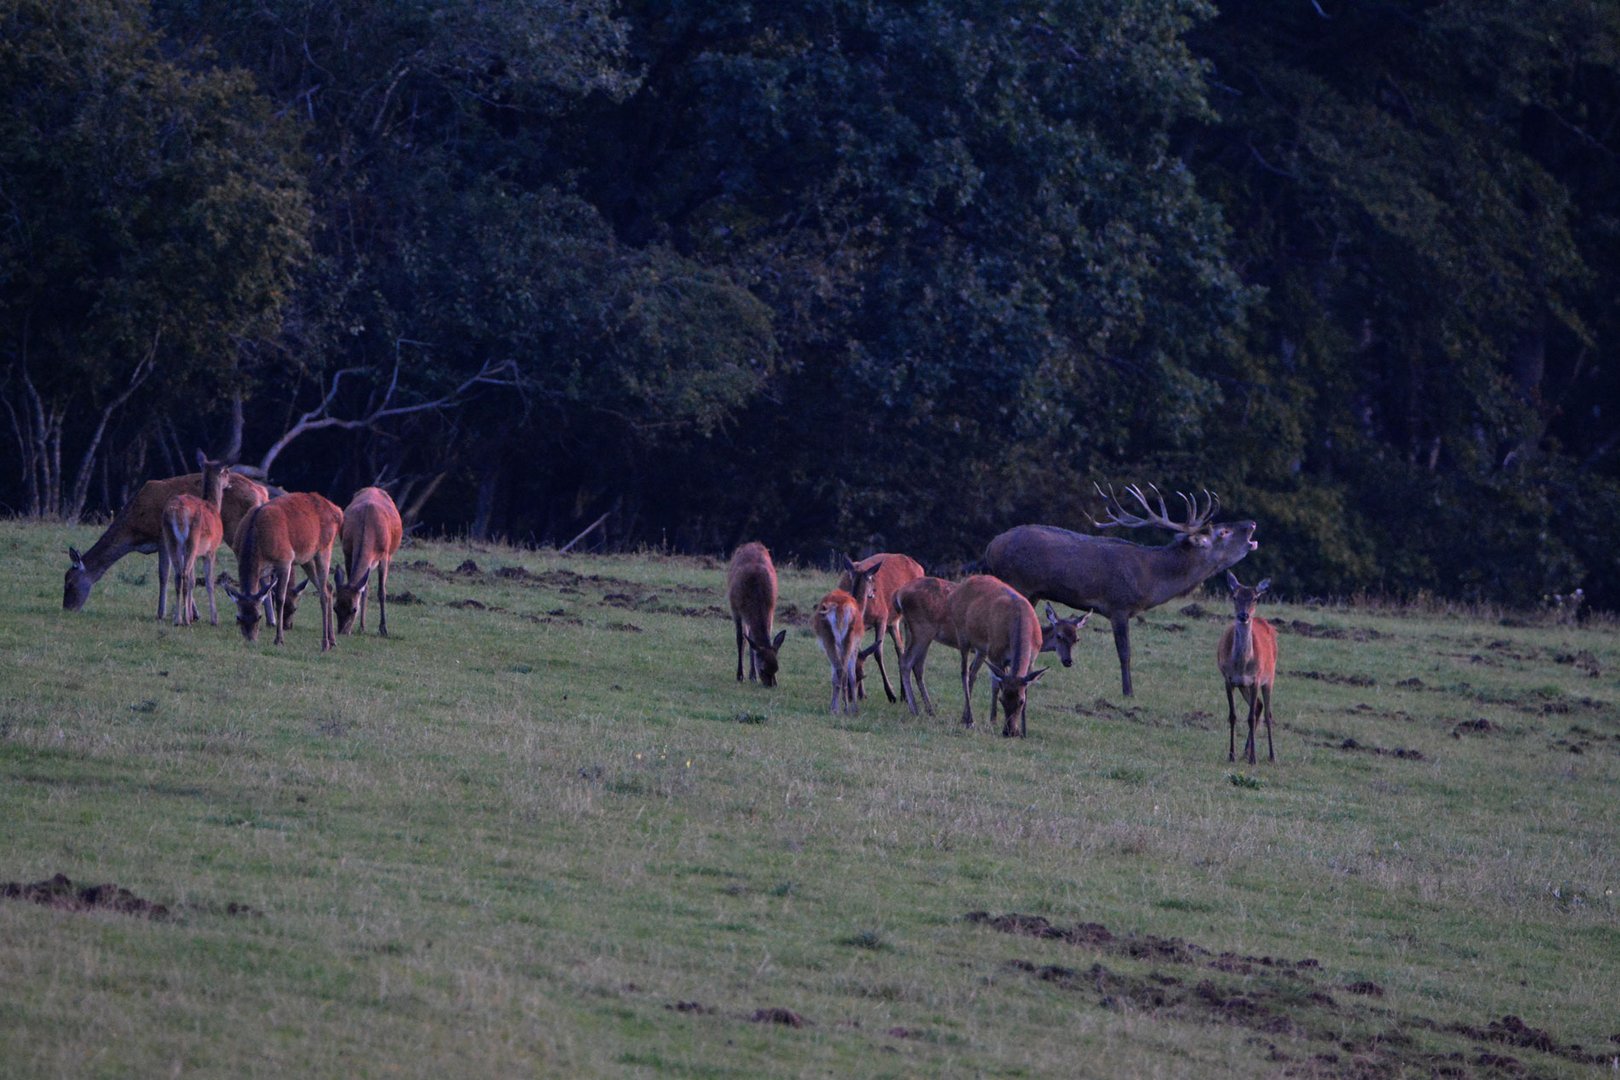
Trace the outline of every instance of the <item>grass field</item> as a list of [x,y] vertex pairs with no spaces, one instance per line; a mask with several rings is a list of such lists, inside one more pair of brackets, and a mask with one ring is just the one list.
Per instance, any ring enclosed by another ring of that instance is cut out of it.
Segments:
[[[17,896],[0,902],[0,1072],[8,1076],[775,1076],[1575,1076],[1609,1069],[1620,1048],[1620,785],[1620,636],[1613,625],[1555,626],[1537,617],[1267,603],[1280,634],[1276,765],[1227,763],[1225,703],[1212,655],[1228,606],[1220,594],[1169,603],[1134,628],[1136,698],[1121,699],[1111,635],[1086,630],[1074,669],[1052,671],[1031,689],[1027,740],[961,729],[955,654],[936,648],[929,665],[941,715],[917,720],[878,694],[855,719],[828,716],[829,680],[806,617],[830,573],[784,572],[782,685],[738,685],[721,563],[656,556],[581,557],[452,543],[408,545],[391,580],[390,639],[347,637],[321,655],[318,611],[307,601],[284,647],[244,645],[230,620],[180,629],[155,622],[155,557],[132,556],[114,567],[77,614],[60,610],[64,546],[92,542],[97,531],[5,522],[0,530],[0,878]],[[72,881],[53,898],[25,888],[60,874]]]

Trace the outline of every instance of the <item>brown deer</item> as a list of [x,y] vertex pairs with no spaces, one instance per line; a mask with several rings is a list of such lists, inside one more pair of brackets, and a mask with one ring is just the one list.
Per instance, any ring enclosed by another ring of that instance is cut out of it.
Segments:
[[1040,649],[1041,631],[1033,608],[1024,596],[996,577],[976,574],[957,585],[948,595],[946,608],[961,656],[961,674],[964,693],[963,726],[973,727],[971,704],[973,680],[969,670],[969,651],[979,654],[991,669],[993,689],[990,721],[993,725],[998,698],[1005,715],[1003,737],[1022,736],[1027,733],[1027,689],[1046,672],[1045,668],[1030,670]]
[[786,637],[786,629],[772,636],[775,608],[778,597],[777,575],[769,550],[760,542],[750,542],[739,546],[733,554],[727,569],[727,593],[734,623],[737,654],[737,681],[744,681],[743,657],[745,641],[748,647],[748,681],[757,679],[765,687],[775,687],[779,668],[778,652]]
[[1276,668],[1277,650],[1275,629],[1267,620],[1252,616],[1258,600],[1269,589],[1270,579],[1263,579],[1254,587],[1245,586],[1228,570],[1227,577],[1234,608],[1234,622],[1224,630],[1217,650],[1217,662],[1224,680],[1229,709],[1229,762],[1235,761],[1235,728],[1237,720],[1233,693],[1234,687],[1240,690],[1248,705],[1248,736],[1245,749],[1247,762],[1254,765],[1257,759],[1256,726],[1263,710],[1268,744],[1268,761],[1276,761],[1272,737],[1273,721],[1271,700]]
[[[95,583],[118,561],[130,553],[159,554],[157,619],[165,618],[170,563],[162,548],[163,511],[172,497],[179,494],[202,495],[202,472],[146,482],[117,514],[96,543],[84,554],[69,546],[70,566],[64,577],[63,610],[73,611],[82,609]],[[241,474],[231,473],[220,509],[225,544],[237,551],[237,532],[247,513],[270,498],[267,488]],[[196,453],[199,467],[206,469],[208,460],[200,450]]]
[[220,513],[225,487],[231,476],[229,467],[213,461],[204,461],[201,497],[178,493],[168,501],[163,512],[163,530],[160,538],[165,560],[175,569],[175,601],[174,626],[189,625],[198,618],[194,595],[196,565],[200,557],[204,562],[211,625],[218,625],[215,589],[215,567],[217,550],[223,538],[223,527]]
[[336,590],[332,601],[339,634],[350,634],[358,614],[359,630],[364,633],[369,578],[375,568],[378,576],[379,635],[388,636],[386,616],[388,575],[392,559],[400,547],[403,536],[402,520],[396,505],[387,492],[380,487],[365,487],[357,492],[343,511],[341,538],[345,567],[335,572]]
[[861,659],[871,651],[860,649],[860,640],[864,633],[866,608],[872,603],[875,592],[874,579],[882,566],[865,559],[867,565],[859,566],[845,557],[848,589],[836,588],[825,595],[817,604],[812,617],[812,627],[830,664],[832,689],[830,712],[852,715],[858,712],[859,692],[858,670]]
[[[906,646],[900,662],[900,679],[903,695],[913,714],[918,715],[917,696],[921,698],[928,715],[935,715],[935,709],[925,681],[924,665],[931,645],[936,642],[952,648],[958,648],[957,637],[947,609],[947,601],[955,583],[933,577],[923,577],[900,587],[895,596],[896,609],[905,623]],[[1055,652],[1065,668],[1073,665],[1072,651],[1078,642],[1078,633],[1092,614],[1062,618],[1049,603],[1045,605],[1045,620],[1041,625],[1041,652]],[[976,656],[969,679],[975,677],[982,660]]]
[[275,644],[282,645],[290,616],[288,605],[294,564],[301,565],[317,590],[322,612],[322,652],[335,646],[334,620],[328,580],[332,548],[342,523],[342,511],[325,497],[312,493],[287,493],[255,509],[242,526],[238,556],[238,577],[242,591],[226,587],[238,607],[238,626],[248,642],[257,641],[261,607],[268,598],[277,614]]
[[[894,593],[905,584],[924,576],[924,569],[912,557],[895,553],[880,553],[854,563],[856,570],[874,569],[874,597],[865,614],[865,628],[874,630],[874,649],[864,650],[865,654],[875,656],[885,692],[890,702],[899,700],[890,682],[883,660],[881,645],[886,634],[891,638],[898,663],[904,648],[898,617],[893,605]],[[838,588],[850,591],[852,571],[845,571],[840,577]]]
[[1189,591],[1212,575],[1237,563],[1259,545],[1252,537],[1257,525],[1252,521],[1211,525],[1210,521],[1219,506],[1219,498],[1205,490],[1203,499],[1178,492],[1188,511],[1187,521],[1173,521],[1158,490],[1150,485],[1158,504],[1155,511],[1140,488],[1133,484],[1125,490],[1143,507],[1143,516],[1126,511],[1111,491],[1105,496],[1107,520],[1092,522],[1099,528],[1158,526],[1178,534],[1168,545],[1155,547],[1043,525],[1018,526],[995,537],[985,549],[984,566],[1033,601],[1049,599],[1076,609],[1088,608],[1106,616],[1112,624],[1125,696],[1133,696],[1129,628],[1132,617]]

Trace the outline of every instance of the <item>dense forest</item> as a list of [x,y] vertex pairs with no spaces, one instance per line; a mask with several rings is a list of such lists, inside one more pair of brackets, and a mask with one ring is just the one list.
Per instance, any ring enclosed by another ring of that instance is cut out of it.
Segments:
[[1596,606],[1620,607],[1620,91],[1620,5],[1610,0],[808,0],[793,5],[655,0],[396,0],[0,0],[0,511],[73,520],[114,510],[144,478],[186,471],[195,448],[235,458],[283,487],[346,496],[381,479],[419,528],[558,544],[609,513],[594,541],[721,554],[743,538],[819,561],[831,551],[907,550],[935,567],[974,558],[994,533],[1022,521],[1090,528],[1097,482],[1219,492],[1225,514],[1259,520],[1257,566],[1290,595],[1387,592],[1526,603],[1582,585]]

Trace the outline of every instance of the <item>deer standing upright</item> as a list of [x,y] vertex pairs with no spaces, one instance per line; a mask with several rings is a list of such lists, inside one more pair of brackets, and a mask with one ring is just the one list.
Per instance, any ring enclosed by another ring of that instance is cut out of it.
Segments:
[[744,681],[744,645],[748,646],[748,681],[758,680],[764,687],[774,687],[779,666],[778,652],[786,637],[786,629],[773,635],[774,612],[778,597],[777,575],[769,550],[760,542],[749,542],[738,547],[731,558],[727,572],[727,593],[735,630],[737,654],[737,681]]
[[[903,695],[914,716],[918,714],[917,699],[919,695],[928,714],[934,715],[935,709],[925,681],[925,661],[931,645],[935,642],[958,649],[957,635],[948,610],[948,598],[955,587],[954,583],[934,577],[922,577],[901,587],[895,594],[895,607],[905,624],[906,645],[900,662],[900,679]],[[1045,620],[1041,625],[1041,652],[1055,652],[1065,668],[1073,665],[1072,650],[1078,642],[1078,633],[1091,615],[1059,617],[1049,602],[1045,607]],[[975,675],[983,658],[975,657],[969,680]]]
[[1211,575],[1234,565],[1259,545],[1252,537],[1257,525],[1252,521],[1211,525],[1210,520],[1219,506],[1218,498],[1206,491],[1202,506],[1196,497],[1178,493],[1189,511],[1186,522],[1171,520],[1163,496],[1153,489],[1159,507],[1154,511],[1141,489],[1134,485],[1126,489],[1144,509],[1145,517],[1124,510],[1111,490],[1106,497],[1108,521],[1092,522],[1100,528],[1157,526],[1176,532],[1177,538],[1163,547],[1146,546],[1117,538],[1082,534],[1047,525],[1018,526],[993,538],[983,556],[987,569],[1033,601],[1048,599],[1077,609],[1088,608],[1107,616],[1112,625],[1120,664],[1123,695],[1133,696],[1129,623],[1134,616],[1191,590]]
[[853,570],[847,570],[841,575],[838,588],[849,591],[853,572],[870,568],[873,572],[873,597],[864,614],[865,628],[874,630],[874,649],[863,651],[865,655],[875,656],[885,692],[890,702],[899,700],[892,687],[884,664],[881,646],[886,634],[891,638],[898,663],[904,647],[899,624],[899,617],[894,608],[894,594],[906,584],[924,576],[924,569],[912,557],[896,553],[881,553],[853,563]]
[[875,593],[873,579],[882,567],[867,560],[867,566],[859,567],[846,557],[845,562],[849,589],[836,588],[825,595],[817,604],[812,619],[813,629],[830,664],[832,688],[830,711],[837,714],[841,709],[847,715],[854,715],[859,709],[859,664],[863,654],[859,644],[865,628],[865,612]]
[[231,477],[229,467],[217,462],[204,460],[201,497],[183,493],[174,495],[164,507],[161,543],[165,558],[175,573],[175,601],[174,626],[190,625],[197,617],[194,595],[196,565],[199,559],[204,561],[206,588],[212,626],[218,624],[215,590],[215,568],[217,552],[224,533],[220,510],[226,485]]
[[1234,608],[1234,622],[1224,630],[1218,647],[1217,662],[1223,677],[1229,709],[1229,761],[1235,761],[1235,728],[1237,720],[1233,690],[1238,688],[1247,702],[1248,735],[1245,750],[1247,762],[1254,765],[1257,760],[1256,729],[1258,720],[1263,710],[1268,744],[1268,760],[1274,762],[1272,695],[1277,659],[1276,630],[1267,620],[1252,616],[1259,597],[1269,589],[1270,579],[1263,579],[1254,587],[1245,586],[1228,570],[1227,577]]
[[[342,523],[342,512],[334,503],[315,493],[288,493],[260,506],[243,522],[238,560],[238,576],[242,591],[226,589],[238,605],[238,625],[246,641],[257,641],[261,605],[270,597],[273,610],[277,612],[275,644],[283,644],[294,565],[301,565],[317,589],[322,611],[322,652],[335,646],[332,596],[328,583],[332,547]],[[262,580],[268,571],[269,582]]]
[[1033,608],[1025,597],[1001,580],[989,575],[975,575],[958,584],[948,596],[947,610],[961,655],[961,674],[964,693],[963,726],[973,727],[971,704],[973,680],[969,670],[969,651],[979,654],[991,669],[993,686],[991,717],[992,725],[998,700],[1005,714],[1003,737],[1021,736],[1027,733],[1027,688],[1045,673],[1045,668],[1030,670],[1040,650],[1041,630]]
[[332,601],[339,635],[350,633],[358,613],[359,629],[364,632],[369,579],[374,569],[378,576],[379,635],[387,636],[387,586],[391,561],[401,545],[403,534],[402,518],[391,496],[381,487],[365,487],[357,492],[343,511],[341,537],[345,568],[335,572],[336,589]]
[[[202,495],[202,472],[145,482],[119,512],[93,546],[83,554],[69,546],[70,566],[64,576],[63,610],[81,610],[96,582],[117,562],[130,553],[159,554],[157,619],[165,618],[170,561],[162,546],[163,510],[175,494]],[[226,486],[220,510],[224,542],[237,551],[239,526],[251,510],[269,500],[269,490],[242,474],[233,472]],[[199,467],[206,468],[208,459],[199,449],[196,455]]]

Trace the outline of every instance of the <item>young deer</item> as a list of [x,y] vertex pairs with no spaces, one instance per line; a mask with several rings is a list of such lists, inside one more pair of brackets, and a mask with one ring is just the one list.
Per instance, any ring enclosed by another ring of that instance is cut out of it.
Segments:
[[[895,594],[895,607],[905,624],[906,646],[901,658],[900,677],[903,695],[913,714],[918,715],[917,696],[921,698],[929,716],[936,714],[930,692],[926,686],[924,665],[931,645],[936,642],[952,648],[958,648],[957,637],[947,609],[948,598],[955,587],[954,583],[933,577],[922,577],[901,587]],[[1045,606],[1045,620],[1041,626],[1041,652],[1056,652],[1064,667],[1073,666],[1072,650],[1078,642],[1078,633],[1092,614],[1061,618],[1048,602]],[[983,659],[976,656],[970,674],[970,681],[974,679]]]
[[374,568],[378,572],[379,634],[387,637],[386,607],[388,575],[392,559],[399,549],[403,534],[402,520],[394,501],[383,488],[368,487],[359,489],[343,512],[341,539],[346,568],[335,572],[336,591],[332,602],[339,635],[351,633],[358,613],[359,631],[364,632],[369,578]]
[[196,565],[200,557],[204,562],[211,625],[218,625],[215,589],[215,568],[217,551],[222,541],[224,532],[220,510],[225,488],[231,477],[230,468],[217,462],[204,460],[201,497],[183,493],[172,496],[163,509],[163,530],[160,537],[166,560],[175,571],[175,601],[174,626],[189,625],[197,619],[194,592]]
[[1232,572],[1227,571],[1227,579],[1234,605],[1234,623],[1225,629],[1218,647],[1217,664],[1223,676],[1229,708],[1229,761],[1235,761],[1235,728],[1237,720],[1233,692],[1235,687],[1240,689],[1248,705],[1248,736],[1245,749],[1247,762],[1254,765],[1257,759],[1256,726],[1263,709],[1268,745],[1268,761],[1276,761],[1272,736],[1273,721],[1271,700],[1277,660],[1276,631],[1268,621],[1253,616],[1257,600],[1269,589],[1270,579],[1264,579],[1253,587],[1244,586]]
[[832,694],[830,712],[839,713],[841,701],[845,715],[854,715],[858,710],[860,660],[866,655],[860,647],[860,640],[864,633],[865,613],[875,594],[874,579],[882,563],[873,563],[860,567],[845,557],[849,590],[835,588],[818,601],[811,623],[831,667]]
[[991,707],[992,724],[998,699],[1005,714],[1003,737],[1021,736],[1027,733],[1027,688],[1045,673],[1045,668],[1030,670],[1040,649],[1041,629],[1033,608],[1021,594],[993,575],[975,575],[953,588],[947,601],[947,613],[954,628],[961,659],[961,671],[964,694],[963,726],[973,727],[971,704],[973,682],[969,670],[969,651],[979,654],[991,668],[994,691]]
[[737,681],[742,682],[744,675],[743,657],[745,641],[749,648],[748,681],[758,680],[764,687],[774,687],[779,666],[778,652],[786,637],[786,629],[772,635],[775,608],[778,596],[777,574],[769,551],[762,543],[752,542],[739,546],[734,553],[727,569],[727,593],[735,628],[737,655]]
[[912,557],[895,553],[881,553],[852,564],[853,570],[846,570],[840,577],[838,588],[851,591],[851,574],[856,570],[872,570],[874,595],[864,614],[865,628],[874,630],[874,648],[862,651],[867,655],[875,656],[885,692],[890,702],[898,701],[890,682],[883,660],[881,645],[886,634],[890,637],[898,660],[905,648],[899,627],[899,617],[894,608],[894,597],[897,591],[906,584],[924,576],[923,568]]
[[[288,600],[294,564],[303,566],[309,579],[315,583],[322,610],[322,652],[336,645],[331,593],[327,585],[333,544],[342,523],[342,510],[321,495],[310,493],[289,493],[256,508],[242,526],[237,575],[243,591],[226,588],[238,606],[238,625],[246,641],[257,641],[260,607],[269,596],[277,618],[275,644],[282,645],[289,616]],[[262,580],[268,571],[271,580]]]

